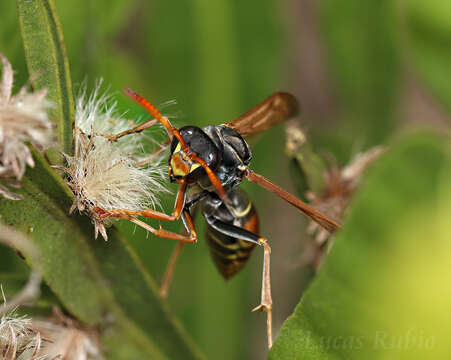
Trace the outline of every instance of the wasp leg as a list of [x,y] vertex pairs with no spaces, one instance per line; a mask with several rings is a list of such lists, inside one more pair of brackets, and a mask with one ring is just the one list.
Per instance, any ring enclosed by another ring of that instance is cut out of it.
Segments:
[[226,235],[239,239],[255,243],[264,247],[264,257],[262,277],[261,303],[251,311],[261,310],[267,312],[267,330],[268,348],[272,348],[272,302],[270,278],[270,256],[271,250],[266,238],[247,230],[219,220],[213,216],[205,216],[207,223],[216,230]]
[[180,254],[185,244],[186,243],[180,242],[176,245],[176,246],[172,253],[162,280],[162,284],[160,288],[160,296],[163,298],[167,298],[169,286],[171,285],[173,277],[174,269]]
[[134,133],[139,133],[151,127],[157,123],[159,122],[155,119],[151,119],[141,124],[135,126],[129,129],[116,134],[110,135],[101,135],[104,137],[113,142],[124,136]]
[[167,147],[170,143],[170,140],[167,140],[162,143],[150,154],[150,158],[147,159],[136,163],[134,165],[135,168],[143,167],[153,163],[156,155],[157,156],[160,155]]
[[272,299],[271,294],[270,271],[270,257],[271,249],[265,238],[261,239],[261,243],[264,247],[264,260],[262,278],[262,282],[261,303],[251,311],[256,311],[258,310],[267,312],[267,328],[268,348],[270,349],[272,346]]
[[184,207],[187,184],[184,181],[181,185],[177,194],[175,205],[172,215],[168,215],[164,213],[150,209],[146,209],[141,211],[136,211],[125,209],[106,210],[101,208],[95,208],[94,211],[99,221],[103,220],[110,217],[123,219],[131,221],[159,237],[190,243],[197,242],[197,234],[195,230],[194,225],[190,217],[188,220],[182,220],[185,222],[187,221],[190,225],[188,235],[184,234],[180,234],[168,231],[160,227],[158,230],[135,217],[140,216],[161,220],[172,221],[177,220],[180,216]]
[[148,224],[134,217],[127,216],[122,219],[126,219],[140,226],[146,230],[152,233],[156,236],[162,238],[176,240],[180,242],[187,243],[193,243],[197,242],[197,234],[195,231],[187,235],[180,234],[169,231],[162,228],[158,229],[154,228]]
[[[196,231],[194,224],[193,219],[196,215],[198,210],[198,202],[203,198],[209,194],[209,192],[204,190],[204,191],[197,193],[186,199],[184,210],[181,215],[184,227],[180,233],[185,234],[191,233]],[[179,242],[174,249],[167,266],[162,280],[162,284],[160,290],[160,297],[167,298],[168,294],[168,290],[172,280],[175,266],[179,256],[184,246],[185,243]],[[193,208],[193,212],[191,214],[191,208]]]
[[[170,285],[172,281],[174,270],[179,256],[185,244],[184,242],[179,242],[173,252],[168,263],[165,273],[163,277],[162,284],[160,290],[160,296],[163,298],[167,298],[168,294],[168,290]],[[188,209],[185,209],[181,215],[184,226],[184,229],[182,230],[182,234],[196,234],[195,226],[191,215]]]
[[152,209],[147,209],[139,211],[135,211],[126,209],[122,209],[106,210],[100,208],[96,208],[95,211],[99,218],[103,219],[111,217],[116,218],[128,219],[131,217],[144,216],[142,217],[153,218],[159,220],[170,221],[174,221],[179,218],[185,203],[185,197],[187,186],[186,182],[183,182],[178,190],[174,206],[174,209],[171,215],[166,214]]

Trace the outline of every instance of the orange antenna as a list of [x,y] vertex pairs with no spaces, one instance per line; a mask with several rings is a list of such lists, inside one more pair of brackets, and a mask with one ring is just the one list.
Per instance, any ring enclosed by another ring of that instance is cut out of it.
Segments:
[[125,88],[125,92],[131,97],[137,101],[143,108],[147,110],[147,112],[164,126],[168,132],[177,138],[181,145],[183,150],[187,153],[189,151],[183,138],[179,132],[170,122],[167,118],[163,116],[159,110],[147,100],[129,88]]
[[206,172],[212,184],[215,188],[219,196],[225,203],[230,204],[230,201],[224,188],[221,182],[218,177],[214,174],[213,170],[208,166],[206,162],[195,154],[191,152],[180,133],[170,122],[167,118],[163,116],[159,110],[147,100],[129,88],[125,88],[125,92],[134,99],[144,108],[148,111],[148,113],[163,125],[166,129],[168,133],[176,137],[178,141],[179,141],[184,152],[189,156],[191,160],[198,162]]

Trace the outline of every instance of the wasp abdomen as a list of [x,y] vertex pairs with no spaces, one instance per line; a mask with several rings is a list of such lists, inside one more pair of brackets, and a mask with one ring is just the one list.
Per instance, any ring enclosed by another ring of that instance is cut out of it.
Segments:
[[[217,230],[212,226],[208,224],[206,234],[207,244],[210,250],[212,258],[221,275],[226,279],[231,277],[241,270],[248,260],[256,244],[252,242],[241,239],[237,237],[231,236]],[[254,207],[244,192],[238,189],[234,189],[228,194],[232,201],[232,206],[228,209],[223,203],[215,212],[214,217],[215,221],[219,221],[224,224],[228,224],[239,227],[254,233],[258,233],[258,217]]]

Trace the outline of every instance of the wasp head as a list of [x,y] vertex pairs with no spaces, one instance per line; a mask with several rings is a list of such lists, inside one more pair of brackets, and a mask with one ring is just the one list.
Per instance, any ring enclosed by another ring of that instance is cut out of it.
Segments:
[[173,182],[177,182],[181,180],[187,181],[189,183],[195,183],[206,173],[199,163],[191,159],[190,153],[193,153],[205,161],[208,166],[213,170],[215,170],[219,163],[221,158],[220,151],[206,133],[200,128],[193,126],[186,126],[179,130],[188,148],[188,152],[183,149],[179,141],[174,137],[171,144],[171,155],[169,161],[169,166],[170,180]]

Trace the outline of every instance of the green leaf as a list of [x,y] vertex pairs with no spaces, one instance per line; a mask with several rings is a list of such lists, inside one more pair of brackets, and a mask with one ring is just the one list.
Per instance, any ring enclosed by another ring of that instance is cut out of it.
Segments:
[[407,43],[408,57],[416,72],[437,97],[441,101],[451,110],[451,85],[449,80],[451,76],[451,70],[449,66],[451,59],[451,48],[449,45],[451,41],[451,3],[448,1],[432,0],[428,1],[414,0],[403,3],[401,10],[401,15],[405,20],[406,25],[405,32]]
[[449,299],[451,295],[451,232],[449,228],[449,218],[451,199],[451,159],[448,139],[419,133],[403,141],[384,154],[368,173],[364,184],[354,200],[352,208],[343,230],[337,237],[325,264],[291,317],[284,323],[279,337],[270,353],[270,359],[446,359],[451,352],[449,340],[451,333],[451,323],[449,319]]
[[15,228],[28,236],[36,246],[42,256],[39,261],[32,260],[24,253],[30,265],[41,273],[45,280],[67,309],[75,316],[88,325],[101,325],[106,341],[107,352],[111,352],[111,358],[118,359],[144,358],[161,359],[175,358],[196,359],[201,357],[177,321],[173,317],[159,297],[157,286],[140,264],[136,255],[124,239],[114,228],[109,230],[110,239],[107,243],[93,238],[93,227],[87,217],[75,215],[69,217],[68,213],[71,203],[71,193],[60,178],[56,176],[39,154],[34,152],[36,167],[28,169],[18,193],[24,196],[22,201],[0,200],[0,212],[4,223]]
[[23,52],[22,40],[19,28],[17,15],[17,8],[15,2],[11,1],[0,1],[0,14],[8,14],[8,16],[4,16],[1,21],[0,44],[1,53],[6,56],[12,65],[14,72],[14,87],[13,92],[15,93],[17,89],[21,87],[28,79],[28,76],[26,68],[26,63]]
[[69,67],[62,32],[56,12],[53,0],[17,0],[18,13],[29,73],[32,77],[32,83],[35,89],[48,88],[48,98],[54,105],[50,112],[50,117],[57,126],[57,134],[61,149],[67,153],[72,153],[72,127],[74,119],[74,105]]

